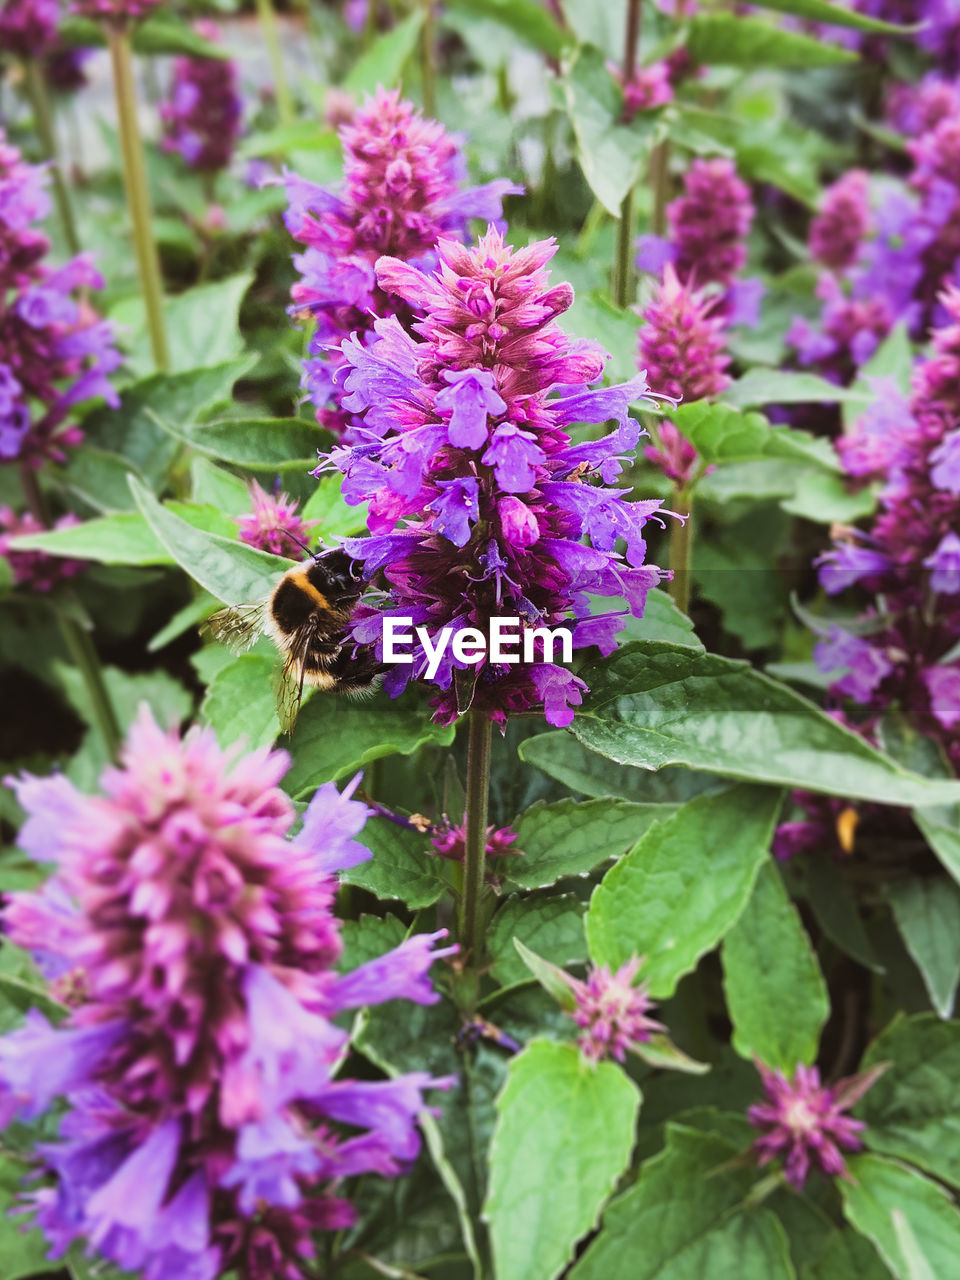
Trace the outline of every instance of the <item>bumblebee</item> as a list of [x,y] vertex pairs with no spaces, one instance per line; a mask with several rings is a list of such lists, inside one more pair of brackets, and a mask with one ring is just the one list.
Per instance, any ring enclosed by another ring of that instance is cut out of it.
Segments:
[[361,696],[370,691],[381,669],[372,650],[357,649],[346,632],[361,594],[362,570],[341,548],[318,553],[286,570],[266,600],[254,605],[224,608],[211,616],[202,631],[237,654],[247,651],[263,633],[269,636],[285,658],[279,684],[277,709],[282,732],[290,733],[296,720],[305,686]]

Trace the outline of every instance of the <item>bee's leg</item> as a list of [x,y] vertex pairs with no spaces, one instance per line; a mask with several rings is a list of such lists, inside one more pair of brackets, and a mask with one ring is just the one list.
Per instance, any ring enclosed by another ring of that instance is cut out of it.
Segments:
[[344,692],[360,692],[370,689],[379,674],[385,670],[385,664],[377,660],[374,650],[370,647],[352,649],[343,648],[329,664],[328,671],[336,678],[338,688]]

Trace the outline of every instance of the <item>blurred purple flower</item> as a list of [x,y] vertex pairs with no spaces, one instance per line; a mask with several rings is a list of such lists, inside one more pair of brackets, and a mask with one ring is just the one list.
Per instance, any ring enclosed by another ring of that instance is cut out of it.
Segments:
[[[236,64],[231,60],[203,57],[180,57],[174,60],[171,95],[158,106],[164,132],[163,145],[165,150],[178,152],[190,168],[206,173],[214,173],[229,166],[242,126],[243,105],[239,92]],[[194,23],[194,31],[208,41],[216,44],[220,37],[216,25],[207,19]]]
[[304,546],[309,546],[313,529],[321,522],[317,520],[305,520],[297,512],[297,502],[283,493],[269,494],[255,481],[251,481],[249,488],[253,511],[234,518],[239,530],[240,541],[275,555],[298,560],[302,558]]

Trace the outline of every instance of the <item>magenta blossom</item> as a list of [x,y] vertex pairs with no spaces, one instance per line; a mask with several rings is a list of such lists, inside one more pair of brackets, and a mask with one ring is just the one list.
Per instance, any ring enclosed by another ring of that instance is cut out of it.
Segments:
[[354,1210],[336,1191],[341,1179],[366,1172],[392,1178],[410,1166],[420,1148],[416,1122],[425,1091],[453,1083],[416,1073],[389,1080],[354,1080],[337,1075],[350,1037],[331,1020],[340,1012],[384,1000],[436,1001],[427,973],[433,961],[456,948],[435,949],[441,933],[413,936],[392,951],[342,975],[334,968],[343,947],[332,909],[337,871],[371,856],[356,839],[367,818],[366,807],[329,783],[319,788],[292,840],[296,809],[277,784],[289,765],[283,752],[223,753],[209,730],[163,733],[144,709],[130,733],[121,766],[104,772],[101,796],[83,796],[64,777],[24,778],[12,783],[27,817],[18,841],[27,854],[55,869],[42,892],[12,894],[4,917],[11,940],[32,950],[61,988],[73,976],[78,997],[58,1027],[32,1011],[23,1027],[0,1039],[0,1120],[43,1114],[58,1098],[67,1100],[57,1137],[37,1152],[52,1182],[26,1197],[57,1258],[77,1239],[121,1268],[154,1280],[211,1279],[233,1270],[241,1280],[300,1280],[312,1273],[313,1231],[348,1227]]
[[[0,506],[0,556],[9,563],[15,585],[25,586],[36,592],[46,593],[59,583],[76,576],[88,567],[87,561],[55,556],[38,551],[14,550],[10,543],[20,536],[45,532],[44,526],[28,512],[19,516],[6,506]],[[52,529],[64,529],[81,523],[74,514],[66,514],[54,522]]]
[[293,262],[302,276],[292,289],[293,312],[315,323],[303,381],[324,425],[339,432],[350,426],[350,414],[341,408],[342,393],[332,378],[340,363],[338,345],[354,331],[370,342],[375,318],[399,314],[408,319],[409,304],[375,276],[375,262],[383,254],[427,268],[435,265],[435,244],[440,237],[465,240],[470,219],[499,219],[503,196],[523,190],[503,179],[473,189],[462,186],[465,167],[459,143],[439,122],[425,118],[395,92],[380,91],[357,110],[339,132],[344,151],[344,184],[339,195],[288,173],[285,183],[290,207],[284,219],[292,236],[307,247]]
[[147,17],[163,4],[163,0],[72,0],[70,7],[71,11],[85,17],[110,24],[124,26],[138,22]]
[[832,269],[842,269],[851,265],[856,259],[862,242],[870,226],[869,191],[869,179],[865,171],[853,169],[825,191],[818,214],[811,224],[809,241],[811,254],[815,261]]
[[783,1158],[785,1179],[798,1191],[802,1191],[813,1164],[829,1177],[848,1177],[842,1151],[860,1151],[862,1144],[859,1135],[865,1127],[864,1123],[844,1114],[874,1082],[879,1073],[875,1071],[840,1081],[832,1088],[822,1086],[817,1068],[798,1064],[792,1081],[758,1062],[757,1068],[762,1078],[766,1099],[748,1109],[748,1120],[761,1132],[753,1147],[761,1167],[777,1158]]
[[730,384],[727,372],[731,359],[725,352],[725,322],[722,314],[717,314],[716,300],[680,282],[672,263],[664,268],[663,280],[653,299],[642,314],[644,322],[639,333],[639,362],[650,382],[664,397],[689,402],[717,396]]
[[642,964],[642,958],[634,957],[613,973],[607,966],[591,967],[585,982],[564,973],[564,979],[574,993],[576,1004],[570,1015],[580,1030],[577,1041],[585,1056],[592,1062],[597,1062],[608,1056],[624,1063],[627,1051],[636,1045],[648,1042],[653,1032],[663,1032],[663,1026],[648,1016],[653,1004],[643,982],[637,983],[636,976]]
[[4,0],[0,5],[0,47],[4,52],[22,57],[39,58],[49,54],[55,45],[60,17],[60,6],[58,0]]
[[269,494],[255,481],[251,481],[249,488],[253,512],[235,517],[241,541],[277,556],[302,560],[304,548],[309,546],[313,530],[320,522],[316,520],[305,520],[297,513],[297,502],[284,493]]
[[[180,57],[174,61],[170,99],[160,104],[159,110],[164,128],[163,149],[179,153],[189,168],[206,173],[214,173],[229,166],[242,126],[243,104],[239,93],[236,63],[230,60],[204,57]],[[208,21],[200,21],[195,24],[196,33],[212,43],[220,39],[216,25]]]

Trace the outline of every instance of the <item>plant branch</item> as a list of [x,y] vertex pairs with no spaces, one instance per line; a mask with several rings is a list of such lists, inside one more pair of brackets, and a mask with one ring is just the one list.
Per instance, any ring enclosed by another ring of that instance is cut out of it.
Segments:
[[470,712],[465,803],[465,845],[463,891],[460,906],[459,939],[466,962],[474,970],[482,959],[483,945],[483,903],[488,805],[490,778],[491,722],[481,711]]

